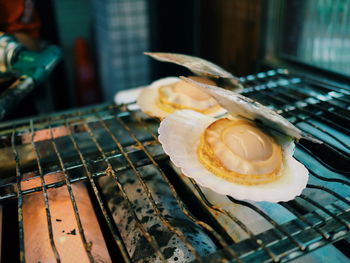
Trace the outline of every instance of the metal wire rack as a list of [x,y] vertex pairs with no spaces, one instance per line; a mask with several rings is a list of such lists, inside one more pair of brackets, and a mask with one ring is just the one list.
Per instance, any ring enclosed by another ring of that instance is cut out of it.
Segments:
[[[23,227],[23,201],[25,196],[34,193],[41,193],[44,201],[50,245],[56,261],[60,263],[60,252],[56,246],[57,241],[54,237],[48,192],[52,188],[66,187],[74,212],[80,238],[90,262],[96,261],[91,251],[91,245],[85,234],[72,185],[82,180],[86,183],[95,202],[95,211],[105,226],[103,233],[110,251],[119,250],[118,259],[122,258],[126,262],[140,262],[140,255],[153,260],[181,260],[175,250],[182,249],[185,261],[208,262],[270,262],[283,262],[291,260],[323,246],[346,238],[349,234],[350,224],[349,178],[350,140],[350,88],[291,75],[285,70],[273,70],[241,78],[245,86],[244,94],[270,106],[303,130],[323,141],[323,145],[316,145],[300,140],[294,156],[310,170],[309,184],[302,194],[293,201],[274,204],[256,203],[215,196],[199,186],[194,181],[182,176],[170,162],[157,140],[158,121],[147,117],[138,111],[128,111],[128,106],[102,105],[35,118],[21,120],[0,124],[0,168],[2,176],[0,182],[0,201],[16,200],[18,208],[18,259],[25,263],[25,231]],[[51,180],[50,175],[59,173],[64,176]],[[141,242],[130,243],[130,234]],[[223,198],[224,202],[218,202],[216,198]],[[41,183],[27,184],[35,180]],[[164,242],[163,236],[170,237]]]

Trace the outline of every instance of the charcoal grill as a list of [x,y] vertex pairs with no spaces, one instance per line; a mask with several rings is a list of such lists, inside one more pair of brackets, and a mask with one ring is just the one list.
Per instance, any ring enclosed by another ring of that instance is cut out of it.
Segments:
[[[76,220],[76,234],[80,236],[87,258],[92,262],[97,261],[92,252],[93,244],[87,239],[73,187],[77,182],[84,182],[89,192],[112,261],[137,262],[149,261],[242,262],[284,262],[292,260],[333,242],[336,248],[346,254],[350,224],[349,176],[350,172],[350,86],[290,74],[287,70],[279,69],[240,78],[245,87],[243,94],[259,101],[275,110],[304,131],[323,141],[320,145],[301,140],[297,145],[294,156],[310,170],[309,184],[300,196],[289,202],[281,202],[277,204],[248,202],[217,195],[199,186],[192,180],[182,175],[171,163],[157,140],[158,121],[148,117],[133,108],[133,103],[121,106],[106,104],[39,117],[8,122],[0,124],[0,165],[1,173],[0,198],[4,213],[3,224],[2,260],[26,262],[26,253],[23,211],[24,197],[38,192],[44,199],[48,238],[54,259],[60,263],[62,251],[57,248],[58,240],[54,235],[53,222],[58,219],[52,217],[48,195],[50,189],[67,188]],[[52,178],[56,173],[62,176]]]

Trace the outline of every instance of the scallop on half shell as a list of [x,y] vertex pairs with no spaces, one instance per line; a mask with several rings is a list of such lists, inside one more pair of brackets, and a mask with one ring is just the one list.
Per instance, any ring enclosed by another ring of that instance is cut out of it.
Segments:
[[[168,77],[155,81],[150,85],[142,89],[137,98],[137,104],[143,112],[153,117],[163,118],[177,110],[186,109],[191,109],[205,114],[211,116],[218,116],[227,112],[207,93],[202,91],[195,86],[191,85],[176,77]],[[226,87],[237,92],[241,91],[243,87],[240,83],[238,78],[234,76],[217,65],[201,58],[182,54],[155,52],[146,52],[145,54],[159,61],[173,63],[187,68],[198,76],[191,77],[194,81],[203,83],[207,85],[217,85],[221,84]]]
[[[178,110],[189,109],[211,116],[218,116],[227,112],[217,103],[217,101],[205,92],[181,79],[176,77],[166,77],[153,82],[149,86],[142,89],[137,98],[137,103],[141,110],[148,115],[162,119],[168,115]],[[195,76],[191,78],[197,82],[200,81],[209,84],[216,84],[209,79]]]
[[[184,175],[192,178],[200,185],[209,188],[218,193],[238,199],[275,202],[291,200],[298,196],[306,186],[308,179],[308,171],[303,165],[293,158],[294,144],[293,139],[299,139],[303,137],[301,131],[279,115],[267,108],[239,94],[216,87],[196,83],[191,80],[184,79],[195,85],[215,98],[231,114],[227,117],[218,119],[190,110],[182,110],[168,116],[161,122],[159,129],[159,139],[165,152],[176,166],[180,168]],[[259,119],[260,123],[253,120]]]

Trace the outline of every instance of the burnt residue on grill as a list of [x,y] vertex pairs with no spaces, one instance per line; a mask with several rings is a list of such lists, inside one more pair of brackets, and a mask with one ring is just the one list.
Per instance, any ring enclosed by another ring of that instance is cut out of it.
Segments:
[[[122,236],[133,262],[158,262],[159,260],[154,250],[144,236],[142,232],[136,225],[134,216],[130,212],[130,208],[135,211],[138,218],[152,237],[158,244],[165,258],[172,262],[186,262],[195,259],[188,247],[176,234],[168,229],[161,221],[152,207],[142,186],[132,171],[127,171],[117,175],[130,199],[132,208],[119,192],[114,180],[110,175],[99,179],[99,183],[117,226]],[[186,217],[178,205],[176,200],[171,193],[168,185],[161,176],[156,168],[152,164],[139,169],[145,182],[152,191],[154,199],[158,208],[162,214],[172,226],[180,230],[187,239],[201,256],[207,255],[215,251],[216,247],[209,237],[205,233],[202,228]]]

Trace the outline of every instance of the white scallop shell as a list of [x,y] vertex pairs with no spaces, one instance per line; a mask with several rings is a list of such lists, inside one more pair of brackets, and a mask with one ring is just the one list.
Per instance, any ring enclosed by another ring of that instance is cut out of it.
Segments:
[[[147,87],[142,89],[137,98],[137,104],[143,112],[151,116],[156,117],[162,119],[169,115],[169,112],[165,111],[157,106],[158,96],[158,89],[163,86],[171,84],[182,80],[177,77],[166,77],[168,78],[163,78],[153,82]],[[227,112],[222,108],[214,113],[208,114],[211,116],[218,116]]]
[[219,66],[211,62],[201,58],[193,56],[181,54],[174,53],[152,52],[145,52],[144,54],[148,55],[155,59],[159,61],[173,63],[187,68],[197,75],[210,77],[215,78],[221,78],[224,82],[227,85],[236,92],[240,92],[243,88],[240,82],[239,78],[235,77],[230,73]]
[[238,115],[254,121],[255,120],[260,120],[264,126],[268,127],[273,130],[279,131],[281,133],[289,136],[298,140],[304,138],[311,140],[315,142],[320,143],[319,141],[306,135],[299,129],[287,120],[277,113],[269,108],[249,98],[235,92],[217,87],[197,82],[191,79],[184,77],[180,77],[185,81],[199,88],[203,91],[215,98],[220,105],[233,115]]
[[158,91],[159,87],[171,84],[180,81],[180,79],[176,77],[166,77],[168,78],[163,78],[153,82],[147,87],[142,89],[137,98],[137,103],[142,111],[145,113],[154,117],[163,118],[170,114],[157,106],[158,96]]
[[198,147],[201,135],[204,131],[215,119],[191,110],[180,110],[166,117],[161,123],[159,129],[159,139],[166,154],[170,156],[171,161],[180,168],[183,174],[194,179],[200,185],[209,188],[218,193],[231,196],[237,199],[243,199],[255,201],[264,201],[275,202],[292,200],[299,195],[306,186],[308,179],[308,170],[300,163],[292,157],[292,152],[284,152],[284,165],[283,176],[276,181],[260,185],[247,186],[229,182],[211,173],[198,161],[196,152]]

